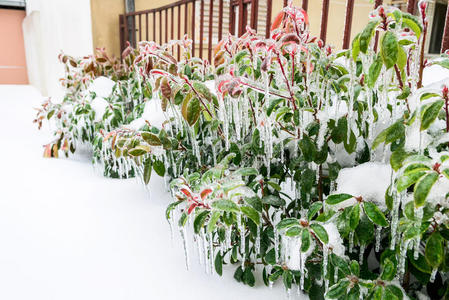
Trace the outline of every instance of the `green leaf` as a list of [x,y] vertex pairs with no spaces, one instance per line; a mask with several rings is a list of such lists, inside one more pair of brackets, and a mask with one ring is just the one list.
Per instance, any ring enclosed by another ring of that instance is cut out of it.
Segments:
[[402,46],[398,45],[398,53],[397,64],[399,69],[402,70],[403,70],[407,63],[407,55],[405,51]]
[[414,173],[423,171],[427,171],[431,169],[430,167],[422,163],[414,163],[409,165],[404,169],[403,174],[408,176]]
[[282,102],[284,100],[281,98],[277,98],[279,99],[272,99],[271,98],[270,103],[267,109],[267,116],[270,116],[273,111],[278,105],[278,104]]
[[379,22],[380,21],[375,20],[371,21],[370,21],[361,33],[359,39],[359,44],[360,42],[359,48],[362,53],[366,53],[367,52],[370,41],[374,34],[376,28]]
[[237,169],[234,173],[234,174],[244,176],[258,175],[260,173],[257,170],[257,169],[250,167],[245,167],[247,168],[243,168]]
[[360,34],[357,34],[355,38],[353,39],[352,46],[352,57],[354,61],[357,61],[358,56],[360,52],[360,42],[359,37],[360,39]]
[[443,247],[444,243],[444,239],[442,237],[438,232],[434,232],[429,238],[427,241],[425,249],[425,258],[429,265],[433,268],[437,268],[443,261],[444,255],[444,251]]
[[310,221],[322,207],[322,202],[313,202],[315,203],[311,204],[308,210],[307,215],[308,220]]
[[317,151],[316,145],[314,143],[310,138],[308,135],[304,134],[304,136],[299,142],[299,148],[301,149],[304,160],[308,162],[312,162],[314,159],[315,155]]
[[401,192],[417,182],[418,180],[426,174],[426,172],[422,171],[420,172],[416,172],[406,176],[405,175],[400,177],[397,183],[397,191],[400,192]]
[[441,60],[433,61],[432,64],[440,65],[440,66],[445,68],[448,69],[449,69],[449,59],[443,59]]
[[356,276],[360,276],[360,267],[357,261],[353,260],[352,260],[350,264],[351,273]]
[[383,270],[381,275],[381,279],[384,280],[390,281],[393,280],[396,274],[396,268],[394,264],[390,259],[386,258],[383,263]]
[[267,195],[269,196],[265,196],[261,199],[262,203],[271,205],[276,206],[285,206],[285,200],[277,196],[273,195]]
[[201,96],[209,101],[213,100],[212,99],[212,95],[209,89],[204,83],[200,82],[193,82],[193,86],[194,88]]
[[441,110],[444,104],[444,100],[440,100],[434,102],[430,105],[422,112],[421,113],[421,125],[420,129],[421,131],[426,129],[434,122]]
[[401,148],[393,152],[390,158],[390,163],[393,169],[393,170],[398,171],[402,166],[404,161],[409,155],[410,154]]
[[447,168],[445,169],[441,172],[448,180],[449,178],[449,168]]
[[345,279],[346,280],[342,280],[339,282],[330,287],[327,293],[326,294],[326,298],[331,299],[338,299],[346,295],[348,286],[349,286],[349,281]]
[[310,240],[311,239],[310,232],[308,230],[304,230],[302,231],[301,242],[301,252],[307,252],[309,248],[311,243]]
[[377,80],[382,68],[382,59],[380,55],[377,55],[375,59],[371,65],[369,69],[368,74],[367,83],[369,88],[373,88]]
[[171,203],[167,208],[166,211],[165,216],[166,214],[166,219],[169,220],[171,216],[171,211],[177,206],[184,201],[180,200],[179,201]]
[[246,267],[248,268],[245,268],[242,279],[244,283],[251,287],[253,287],[255,284],[255,278],[251,269],[252,268]]
[[330,256],[330,260],[333,266],[337,268],[346,276],[351,274],[351,270],[349,265],[347,261],[341,257],[333,253]]
[[152,169],[152,162],[151,158],[147,158],[144,162],[144,164],[143,179],[145,184],[148,185],[149,182],[151,177]]
[[139,146],[136,147],[128,151],[128,155],[129,154],[135,157],[141,156],[145,154],[150,150],[144,147],[139,145]]
[[194,220],[194,232],[197,234],[199,234],[201,229],[203,226],[209,214],[209,211],[203,211],[197,215],[196,216]]
[[252,197],[250,198],[245,198],[245,202],[246,202],[253,207],[256,211],[261,212],[262,212],[262,204],[261,200],[257,197]]
[[300,224],[298,219],[294,218],[284,218],[286,219],[282,219],[276,226],[277,229],[280,230],[294,226],[299,226]]
[[213,210],[212,215],[208,223],[207,228],[208,233],[209,233],[213,232],[216,226],[216,224],[219,219],[221,215],[221,211],[214,211]]
[[254,209],[253,207],[247,206],[244,206],[240,207],[241,211],[257,225],[260,225],[260,216],[259,212]]
[[221,255],[219,250],[216,255],[214,265],[215,265],[215,269],[218,275],[221,276],[222,276],[222,271],[223,259]]
[[348,194],[343,193],[341,194],[337,194],[331,195],[327,197],[326,202],[327,204],[334,205],[349,199],[353,198],[353,196]]
[[391,68],[392,67],[397,63],[398,57],[398,43],[395,34],[389,31],[387,31],[384,35],[381,42],[381,55],[384,63],[387,69]]
[[246,50],[242,50],[236,54],[235,58],[235,62],[238,63],[244,58],[244,57],[249,55],[248,51],[245,49]]
[[407,27],[411,29],[415,34],[418,40],[419,40],[422,30],[422,26],[418,18],[415,16],[411,14],[403,12],[402,15],[402,27]]
[[414,202],[416,207],[419,207],[424,205],[427,197],[432,187],[438,179],[439,176],[437,172],[431,172],[426,175],[415,185],[414,192]]
[[355,230],[357,228],[360,218],[360,206],[358,203],[351,208],[350,218],[349,221],[349,225],[351,229],[351,230]]
[[157,160],[153,162],[153,168],[156,173],[160,176],[163,177],[165,174],[165,166],[163,162],[158,160]]
[[200,105],[200,101],[196,98],[188,97],[186,97],[183,102],[182,105],[182,109],[181,111],[183,116],[186,121],[190,126],[194,125],[197,121],[200,115],[201,109]]
[[238,212],[240,211],[238,206],[237,205],[237,204],[230,200],[226,199],[219,199],[213,202],[212,203],[212,207],[216,209],[228,212]]
[[398,300],[403,300],[404,295],[403,294],[402,290],[398,287],[394,285],[389,285],[387,286],[386,286],[385,290],[388,290],[392,295],[396,296]]
[[379,208],[374,204],[370,202],[363,202],[363,206],[365,213],[370,220],[374,223],[380,226],[385,227],[389,224],[385,216]]
[[140,133],[141,137],[145,140],[145,142],[152,146],[158,146],[162,145],[161,141],[158,136],[150,132],[142,132]]
[[315,234],[318,238],[319,240],[325,244],[327,244],[329,240],[328,234],[327,233],[324,227],[319,224],[315,223],[312,223],[311,225],[310,223],[310,227]]
[[442,97],[438,94],[436,93],[426,92],[421,94],[420,99],[421,101],[432,98],[436,97],[440,98]]
[[292,237],[300,235],[302,230],[304,230],[301,227],[297,226],[292,226],[294,227],[290,227],[286,232],[285,235],[289,237]]

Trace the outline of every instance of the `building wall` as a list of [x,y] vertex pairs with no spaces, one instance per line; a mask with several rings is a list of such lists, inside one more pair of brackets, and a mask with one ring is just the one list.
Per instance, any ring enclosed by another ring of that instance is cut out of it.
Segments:
[[[118,15],[125,11],[124,0],[91,0],[93,39],[94,47],[106,47],[108,52],[116,55],[120,55],[119,42],[119,22]],[[330,0],[329,19],[327,33],[327,43],[332,45],[337,49],[341,49],[342,45],[345,16],[346,0]],[[351,38],[361,31],[368,22],[368,15],[373,9],[373,4],[371,0],[356,0],[351,33]],[[319,36],[321,19],[322,0],[309,0],[309,7],[308,11],[311,31],[314,36]],[[135,7],[136,11],[150,9],[158,7],[174,2],[176,0],[135,0]],[[273,0],[272,18],[274,19],[277,14],[282,8],[283,0]],[[294,0],[293,3],[298,6],[302,6],[302,0]],[[142,32],[142,36],[145,36],[146,32]]]
[[25,10],[5,9],[0,9],[0,41],[2,41],[2,45],[0,48],[0,84],[28,84],[25,55],[24,42],[22,28],[22,22],[25,17]]
[[62,90],[59,81],[64,73],[64,69],[62,65],[58,60],[58,54],[62,51],[74,56],[83,56],[93,52],[92,43],[92,30],[91,21],[90,0],[28,0],[26,11],[27,15],[23,22],[23,26],[28,72],[30,83],[38,88],[42,94],[56,97],[62,94]]

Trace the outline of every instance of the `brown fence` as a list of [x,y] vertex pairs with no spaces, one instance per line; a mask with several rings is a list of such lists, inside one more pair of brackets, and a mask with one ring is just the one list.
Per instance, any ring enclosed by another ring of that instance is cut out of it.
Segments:
[[[151,40],[161,44],[173,39],[180,39],[185,33],[193,40],[193,54],[202,58],[207,56],[210,62],[212,54],[212,47],[227,33],[242,35],[245,31],[247,25],[264,33],[268,38],[272,16],[273,0],[180,0],[171,4],[152,9],[124,14],[119,16],[121,49],[123,50],[127,41],[135,46],[138,41]],[[343,36],[343,48],[347,49],[350,44],[354,5],[355,0],[346,0],[346,12]],[[320,33],[320,37],[325,43],[327,33],[329,14],[330,0],[322,0]],[[446,18],[441,45],[441,53],[449,48],[449,8],[446,13]],[[407,12],[416,14],[418,0],[398,1],[390,0],[389,3],[401,2],[406,5]],[[266,5],[266,16],[260,15],[261,1]],[[374,9],[383,4],[384,0],[375,0],[373,5]],[[302,0],[302,8],[307,11],[309,0]],[[287,0],[283,0],[283,6],[287,5]],[[225,24],[225,15],[227,15],[227,24]]]

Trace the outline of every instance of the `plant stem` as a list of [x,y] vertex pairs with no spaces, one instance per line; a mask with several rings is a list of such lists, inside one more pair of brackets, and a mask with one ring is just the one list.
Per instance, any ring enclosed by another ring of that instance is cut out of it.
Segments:
[[427,27],[428,23],[426,19],[425,20],[424,18],[423,23],[422,41],[420,55],[419,76],[419,80],[417,84],[417,88],[421,88],[422,87],[422,83],[424,66],[424,57],[425,43],[427,36]]
[[[404,89],[404,85],[402,79],[399,68],[398,67],[396,63],[394,66],[394,67],[397,78],[399,82],[400,89],[402,90]],[[405,99],[405,100],[407,108],[409,113],[411,112],[408,101],[408,98]]]

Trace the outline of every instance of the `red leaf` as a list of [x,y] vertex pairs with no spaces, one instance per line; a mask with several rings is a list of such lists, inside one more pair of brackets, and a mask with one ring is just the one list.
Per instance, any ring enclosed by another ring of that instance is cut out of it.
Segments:
[[185,195],[190,198],[193,198],[190,190],[186,189],[187,188],[183,188],[179,190]]
[[204,200],[208,195],[212,193],[212,189],[208,188],[207,188],[203,190],[202,190],[200,194],[202,200]]
[[193,203],[193,205],[192,203],[188,209],[188,214],[192,214],[191,213],[198,205],[195,203]]

